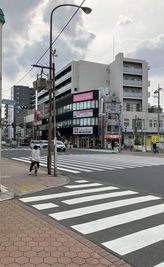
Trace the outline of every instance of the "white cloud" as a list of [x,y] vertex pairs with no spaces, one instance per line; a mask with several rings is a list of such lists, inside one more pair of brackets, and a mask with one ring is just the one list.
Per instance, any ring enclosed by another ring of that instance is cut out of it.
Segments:
[[131,18],[126,16],[120,15],[117,23],[118,26],[124,25],[128,25],[132,23],[132,19]]
[[[154,1],[146,0],[138,0],[136,6],[132,0],[102,0],[86,0],[84,5],[92,8],[92,13],[89,15],[83,14],[83,12],[79,11],[54,45],[57,50],[58,57],[56,60],[56,68],[58,69],[73,59],[84,59],[104,63],[110,63],[113,59],[113,37],[114,39],[115,53],[123,52],[125,56],[140,58],[148,61],[151,67],[149,78],[152,84],[151,91],[159,84],[164,87],[164,62],[162,57],[164,50],[164,32],[163,28],[164,18],[163,14],[164,4],[163,0]],[[81,4],[82,0],[30,0],[26,1],[18,0],[1,0],[1,7],[5,16],[6,22],[3,27],[3,87],[6,88],[13,85],[31,68],[31,64],[35,63],[49,46],[49,20],[51,11],[55,6],[65,3]],[[60,31],[74,12],[75,8],[68,8],[64,7],[55,11],[53,17],[53,37],[55,38]],[[34,70],[30,75],[20,82],[25,85],[30,84],[36,77],[36,72],[39,70]],[[48,52],[39,63],[48,64]]]

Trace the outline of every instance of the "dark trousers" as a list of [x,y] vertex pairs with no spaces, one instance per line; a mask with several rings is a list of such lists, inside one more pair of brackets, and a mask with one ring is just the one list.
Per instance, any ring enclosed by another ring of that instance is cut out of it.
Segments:
[[32,161],[30,167],[29,171],[31,172],[35,163],[37,163],[38,170],[39,168],[39,162],[37,161]]

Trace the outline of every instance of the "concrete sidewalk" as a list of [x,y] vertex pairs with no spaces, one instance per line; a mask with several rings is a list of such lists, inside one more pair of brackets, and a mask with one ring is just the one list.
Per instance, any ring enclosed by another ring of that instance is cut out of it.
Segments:
[[69,178],[66,176],[61,176],[59,173],[58,177],[53,177],[52,175],[48,175],[46,169],[41,167],[38,172],[38,176],[35,176],[33,173],[30,177],[28,173],[29,169],[29,164],[25,163],[14,162],[13,160],[5,159],[3,157],[1,164],[1,183],[4,187],[4,189],[7,188],[7,190],[15,195],[20,195],[45,189],[52,187],[60,186],[65,184],[69,182]]
[[6,191],[13,194],[10,200],[0,201],[0,267],[108,267],[131,267],[127,263],[86,239],[63,226],[51,218],[50,218],[14,199],[14,195],[21,195],[27,193],[45,189],[45,188],[61,186],[69,182],[69,178],[62,176],[54,177],[46,174],[45,169],[40,169],[38,176],[28,175],[28,170],[29,166],[26,164],[19,163],[6,159],[2,159],[1,165],[2,179],[2,184],[10,191]]

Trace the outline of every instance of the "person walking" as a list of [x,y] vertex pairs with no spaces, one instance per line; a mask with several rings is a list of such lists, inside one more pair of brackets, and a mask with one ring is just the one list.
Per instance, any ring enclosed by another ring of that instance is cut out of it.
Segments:
[[29,170],[29,175],[31,175],[31,172],[35,163],[37,164],[37,168],[39,169],[40,155],[40,150],[37,145],[34,145],[34,146],[31,152],[31,164]]
[[153,142],[153,152],[156,153],[157,151],[157,147],[156,142]]
[[114,150],[115,146],[115,141],[113,139],[111,143],[112,150]]

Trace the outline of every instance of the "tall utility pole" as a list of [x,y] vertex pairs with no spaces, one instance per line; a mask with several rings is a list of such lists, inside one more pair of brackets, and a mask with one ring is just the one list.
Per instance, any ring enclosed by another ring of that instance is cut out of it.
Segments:
[[120,104],[118,112],[119,128],[119,152],[121,152],[121,151],[122,143],[121,145],[122,141],[122,137],[121,124],[121,103],[118,104]]
[[[53,115],[53,120],[54,132],[53,138],[54,148],[54,176],[57,176],[57,156],[56,137],[56,109],[55,88],[55,62],[52,62],[52,59],[55,54],[55,53],[52,48],[53,44],[52,37],[53,15],[56,10],[61,7],[75,7],[79,9],[80,9],[87,14],[89,14],[92,10],[88,7],[84,7],[72,4],[62,4],[60,5],[59,5],[54,8],[53,9],[50,14],[50,25],[49,44],[49,79],[52,80],[53,80],[53,86],[52,90],[49,91],[49,114],[48,133],[48,174],[51,174],[51,150],[52,130],[52,115]],[[52,109],[52,93],[53,95],[53,110]],[[52,110],[53,112],[53,114],[52,114]]]
[[157,110],[157,131],[159,135],[160,133],[160,91],[163,90],[164,90],[162,87],[161,89],[159,85],[158,88],[158,89],[154,91],[154,94],[157,94],[158,103]]
[[[41,78],[39,80],[37,75],[37,81],[34,82],[34,86],[36,90],[41,89],[42,89],[46,88],[49,93],[49,109],[48,126],[48,153],[47,164],[48,174],[51,174],[51,156],[52,148],[51,144],[52,136],[52,90],[53,86],[52,84],[52,80],[48,80]],[[52,67],[49,66],[49,67],[41,65],[34,64],[33,67],[37,67],[42,69],[47,69],[51,72],[52,71]]]
[[[5,22],[4,15],[2,9],[0,9],[0,164],[1,164],[1,146],[2,130],[2,111],[1,113],[2,105],[1,101],[2,99],[2,78],[1,73],[2,75],[2,27]],[[1,166],[0,167],[0,193],[1,191],[1,170],[2,170]]]

